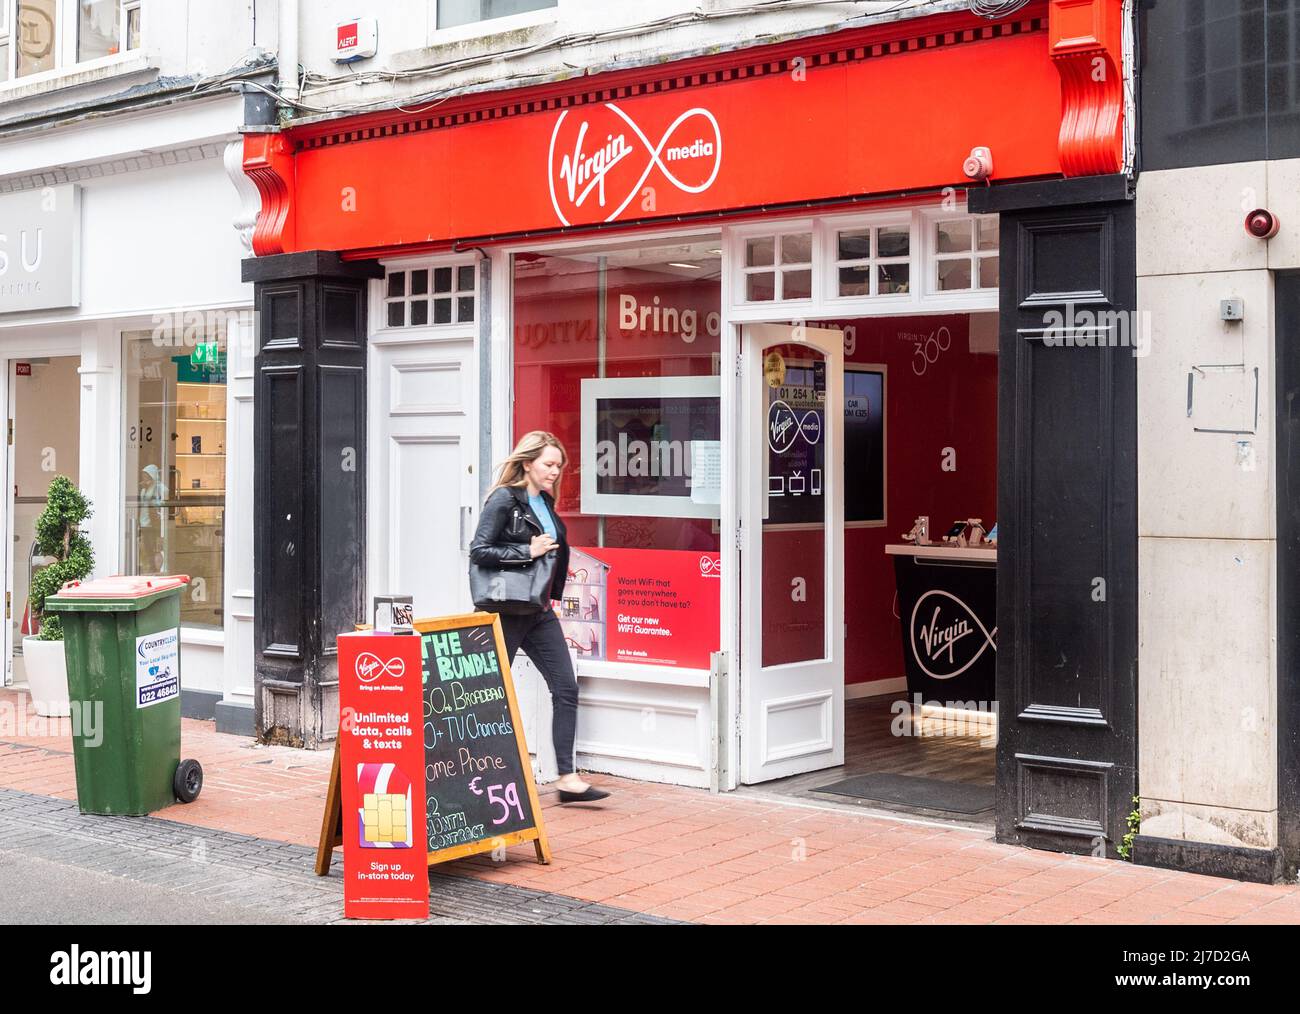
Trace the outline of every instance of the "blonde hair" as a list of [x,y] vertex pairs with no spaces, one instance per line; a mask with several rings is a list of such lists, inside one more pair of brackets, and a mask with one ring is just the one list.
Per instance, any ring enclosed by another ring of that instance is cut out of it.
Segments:
[[498,467],[498,477],[489,494],[502,487],[517,487],[524,486],[528,480],[523,464],[536,461],[547,447],[554,447],[562,454],[561,470],[554,484],[552,494],[555,501],[559,499],[563,469],[567,464],[567,454],[562,443],[551,432],[536,430],[523,434],[512,452]]

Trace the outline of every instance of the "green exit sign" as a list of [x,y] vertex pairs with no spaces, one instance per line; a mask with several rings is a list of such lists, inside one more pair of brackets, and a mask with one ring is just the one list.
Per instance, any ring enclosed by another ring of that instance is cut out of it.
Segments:
[[213,342],[196,344],[191,353],[190,358],[191,364],[196,366],[214,364],[219,362],[218,342]]

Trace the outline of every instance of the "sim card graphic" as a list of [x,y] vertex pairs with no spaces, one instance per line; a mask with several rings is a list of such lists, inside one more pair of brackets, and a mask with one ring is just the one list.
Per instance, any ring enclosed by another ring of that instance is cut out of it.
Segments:
[[392,763],[376,764],[358,764],[358,786],[362,804],[358,812],[358,834],[360,847],[368,848],[412,848],[411,805],[411,780]]

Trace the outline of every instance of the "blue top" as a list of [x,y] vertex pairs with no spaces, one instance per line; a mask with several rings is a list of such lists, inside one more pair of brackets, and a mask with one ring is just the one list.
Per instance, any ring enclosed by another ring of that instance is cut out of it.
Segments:
[[544,497],[540,494],[528,496],[529,505],[542,525],[544,532],[558,541],[557,529],[554,520],[547,507]]

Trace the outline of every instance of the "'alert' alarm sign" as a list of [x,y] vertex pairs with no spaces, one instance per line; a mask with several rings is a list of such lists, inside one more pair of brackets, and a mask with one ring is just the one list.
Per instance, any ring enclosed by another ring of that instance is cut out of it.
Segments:
[[374,56],[377,48],[377,19],[373,17],[352,18],[336,25],[336,52],[333,59],[338,63],[349,62]]

